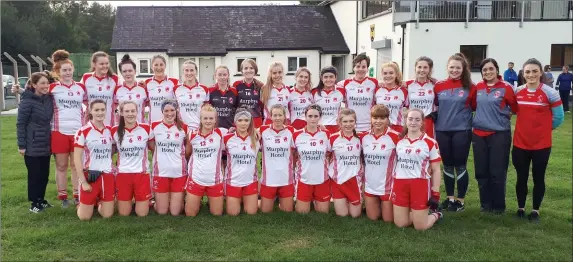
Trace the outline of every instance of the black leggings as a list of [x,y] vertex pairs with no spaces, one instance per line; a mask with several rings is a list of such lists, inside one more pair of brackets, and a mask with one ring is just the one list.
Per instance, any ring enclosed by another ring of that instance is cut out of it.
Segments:
[[517,173],[516,194],[519,208],[525,208],[527,193],[528,195],[528,181],[530,166],[530,162],[532,165],[532,175],[534,184],[533,191],[533,210],[539,210],[545,191],[545,175],[546,169],[552,148],[548,148],[536,150],[526,150],[513,146],[512,155],[512,161]]
[[44,200],[46,189],[48,182],[49,175],[50,169],[50,156],[29,156],[25,155],[24,158],[25,162],[28,172],[28,200],[32,202],[38,202]]
[[465,130],[463,131],[436,131],[436,139],[438,143],[444,167],[444,182],[447,196],[454,196],[454,189],[457,180],[457,198],[464,198],[467,192],[469,181],[466,167],[471,143],[471,130]]

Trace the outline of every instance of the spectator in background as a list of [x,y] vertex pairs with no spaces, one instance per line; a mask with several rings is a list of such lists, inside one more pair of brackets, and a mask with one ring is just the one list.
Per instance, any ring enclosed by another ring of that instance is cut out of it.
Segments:
[[551,72],[551,66],[549,65],[545,65],[544,69],[545,79],[545,84],[553,88],[554,86],[553,87],[554,78]]
[[570,113],[569,106],[569,99],[570,93],[572,89],[573,78],[573,74],[569,72],[569,67],[567,66],[563,66],[563,70],[561,74],[557,77],[556,85],[558,88],[563,105],[564,111],[564,112],[569,113]]
[[[515,82],[517,81],[519,83],[519,79],[517,73],[513,70],[514,64],[513,62],[509,62],[508,64],[508,68],[509,69],[505,70],[503,77],[504,81],[508,82],[513,86],[515,86]],[[518,84],[519,87],[520,84]]]
[[525,84],[525,80],[523,74],[523,70],[519,70],[519,73],[517,79],[517,86],[521,86],[521,85]]

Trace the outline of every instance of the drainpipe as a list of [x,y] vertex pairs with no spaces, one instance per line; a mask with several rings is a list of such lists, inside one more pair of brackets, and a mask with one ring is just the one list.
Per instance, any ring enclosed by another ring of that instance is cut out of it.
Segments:
[[356,1],[356,15],[357,13],[356,22],[356,34],[355,41],[356,39],[355,48],[356,49],[355,54],[358,55],[358,49],[359,51],[358,45],[359,41],[358,40],[359,33],[358,35],[359,21],[359,14],[360,16],[359,9],[359,1]]
[[404,74],[404,70],[405,56],[404,58],[405,50],[405,35],[406,23],[402,23],[404,24],[401,24],[402,32],[401,50],[402,59],[401,64],[401,72],[403,76]]

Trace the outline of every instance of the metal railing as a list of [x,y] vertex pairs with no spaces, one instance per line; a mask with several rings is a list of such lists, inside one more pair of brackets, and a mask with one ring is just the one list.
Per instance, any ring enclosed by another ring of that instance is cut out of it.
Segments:
[[493,0],[491,1],[468,1],[460,0],[438,1],[417,1],[403,0],[394,2],[394,13],[401,15],[394,22],[403,22],[408,20],[427,21],[482,21],[486,20],[499,21],[513,21],[550,20],[569,20],[573,19],[573,0],[564,0],[560,1],[550,0],[532,0],[510,1]]

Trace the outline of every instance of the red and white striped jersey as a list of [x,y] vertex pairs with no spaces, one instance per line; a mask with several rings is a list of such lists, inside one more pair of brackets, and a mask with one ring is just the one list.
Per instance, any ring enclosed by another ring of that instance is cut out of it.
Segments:
[[423,83],[414,80],[410,80],[406,82],[408,93],[407,107],[408,106],[411,108],[416,108],[422,110],[425,116],[427,116],[431,113],[437,110],[435,103],[434,83],[430,81]]
[[291,122],[297,119],[305,120],[305,116],[304,112],[307,106],[313,103],[313,97],[310,91],[303,91],[301,92],[295,89],[297,87],[293,87],[290,94],[289,103],[290,118]]
[[49,92],[52,94],[54,102],[54,117],[53,115],[51,130],[59,132],[65,135],[75,135],[78,130],[82,127],[83,119],[84,115],[82,105],[84,101],[87,101],[87,95],[85,87],[83,84],[73,81],[71,85],[68,86],[60,82],[52,83],[49,88]]
[[286,110],[286,113],[285,118],[288,119],[290,118],[289,107],[288,108],[289,103],[290,91],[288,87],[287,86],[283,86],[279,88],[272,88],[270,94],[269,98],[265,106],[264,111],[264,118],[267,119],[271,119],[271,114],[270,110],[272,106],[276,104],[280,104],[284,106]]
[[105,125],[112,126],[115,124],[114,111],[113,113],[114,92],[118,84],[118,78],[116,74],[110,77],[106,75],[105,77],[101,78],[97,77],[93,72],[83,74],[82,81],[81,81],[85,86],[87,94],[88,102],[88,108],[86,109],[89,113],[89,103],[97,99],[105,100],[106,106],[106,116],[104,122]]
[[281,130],[276,130],[271,127],[271,125],[262,125],[259,130],[260,136],[262,143],[262,171],[261,184],[267,186],[276,187],[289,185],[294,183],[293,162],[292,153],[294,149],[293,138],[294,130],[290,125]]
[[180,115],[183,122],[188,125],[190,129],[195,130],[199,127],[200,117],[200,110],[202,106],[209,101],[209,92],[207,87],[198,83],[193,86],[189,86],[182,84],[175,87],[175,97],[178,102]]
[[357,118],[356,125],[356,131],[361,132],[368,131],[371,127],[370,122],[370,110],[374,103],[374,94],[375,90],[378,86],[378,81],[374,78],[367,77],[361,81],[351,78],[341,81],[337,85],[337,87],[344,88],[346,96],[346,107],[354,110]]
[[177,178],[178,177],[187,176],[187,162],[185,156],[185,140],[188,128],[185,124],[181,124],[181,130],[174,124],[168,125],[162,121],[152,122],[149,140],[155,142],[155,149],[153,153],[153,167],[152,174],[153,176]]
[[375,100],[376,104],[381,104],[387,107],[390,111],[389,120],[391,125],[403,125],[403,108],[406,107],[408,96],[408,91],[403,87],[388,89],[382,86],[378,86],[375,92]]
[[339,132],[330,136],[330,143],[332,155],[332,160],[329,166],[329,175],[337,184],[341,184],[358,175],[361,168],[361,142],[359,138],[354,136],[346,137]]
[[113,172],[112,151],[113,139],[111,133],[111,129],[108,125],[101,130],[99,130],[90,122],[86,123],[75,135],[74,146],[75,147],[84,149],[83,160],[83,169],[88,170],[95,170],[109,173]]
[[145,84],[149,99],[149,104],[150,108],[148,117],[150,123],[162,120],[161,103],[167,99],[174,99],[174,89],[178,84],[178,80],[173,78],[166,78],[160,81],[152,77],[145,80]]
[[227,156],[227,164],[225,178],[226,184],[236,187],[241,187],[249,185],[257,181],[258,178],[257,173],[256,161],[260,147],[260,142],[256,140],[254,148],[252,145],[250,136],[242,137],[236,133],[229,133],[223,138]]
[[392,175],[396,161],[396,153],[395,151],[396,145],[400,139],[398,133],[389,128],[387,128],[381,135],[375,136],[371,131],[363,134],[361,136],[362,147],[365,167],[365,192],[374,195],[389,195],[392,188]]
[[117,168],[119,173],[148,173],[148,156],[147,143],[149,139],[150,129],[150,125],[139,123],[132,129],[125,128],[124,133],[125,131],[121,144],[119,143],[118,126],[112,127],[112,134],[118,151]]
[[397,162],[393,175],[395,179],[419,179],[417,178],[429,179],[430,177],[429,171],[430,163],[439,162],[441,159],[437,142],[426,134],[424,133],[419,138],[412,140],[406,137],[405,137],[398,142],[396,146]]
[[[114,93],[114,111],[120,103],[124,101],[132,101],[136,103],[138,112],[137,115],[137,122],[142,123],[146,122],[145,119],[145,112],[144,108],[148,101],[148,97],[146,89],[136,84],[132,87],[128,87],[125,83],[117,87]],[[119,123],[119,112],[115,119],[116,123]]]
[[199,130],[192,131],[189,136],[190,143],[192,148],[191,156],[188,167],[188,173],[197,184],[204,186],[212,186],[218,184],[223,183],[223,179],[221,162],[223,147],[223,137],[226,132],[222,129],[216,127],[212,132],[204,136],[200,134]]
[[329,179],[326,154],[330,151],[329,133],[320,130],[314,133],[310,133],[306,129],[298,130],[294,133],[294,145],[297,151],[298,156],[296,166],[296,179],[308,185],[316,185],[324,183],[325,181]]
[[345,91],[341,88],[337,88],[329,91],[323,90],[319,95],[318,89],[314,88],[312,91],[314,102],[320,106],[322,110],[322,116],[320,121],[320,125],[327,126],[337,125],[337,120],[340,111],[342,107],[342,102],[344,102],[345,96]]

